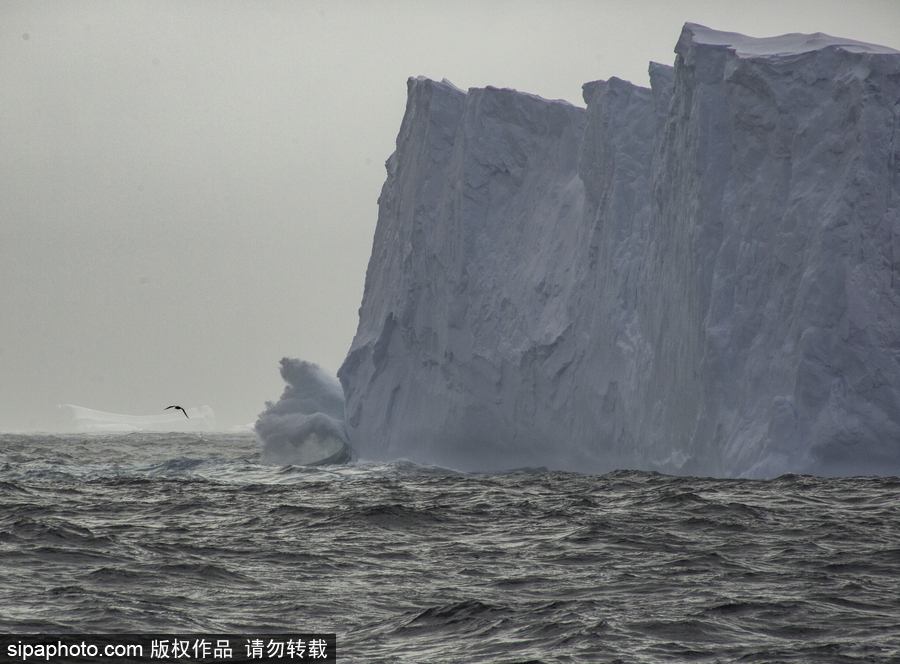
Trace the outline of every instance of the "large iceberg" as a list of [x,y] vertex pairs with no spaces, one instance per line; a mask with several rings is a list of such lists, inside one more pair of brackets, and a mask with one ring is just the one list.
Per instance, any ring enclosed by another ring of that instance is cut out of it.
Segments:
[[632,468],[687,474],[769,476],[790,471],[829,475],[900,473],[900,52],[820,34],[754,39],[686,23],[676,47],[675,67],[650,64],[650,90],[614,78],[584,85],[586,109],[501,88],[459,90],[446,81],[409,79],[407,106],[382,193],[357,334],[339,375],[345,392],[347,436],[361,456],[375,459],[404,458],[474,470],[532,465],[591,471]]

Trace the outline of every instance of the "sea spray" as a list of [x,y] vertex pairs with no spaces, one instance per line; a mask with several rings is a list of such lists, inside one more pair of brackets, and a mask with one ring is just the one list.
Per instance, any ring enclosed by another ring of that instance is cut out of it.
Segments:
[[278,403],[267,402],[265,411],[260,414],[254,428],[262,444],[261,462],[270,465],[309,465],[346,462],[351,456],[344,425],[344,401],[340,382],[315,363],[296,359],[282,358],[280,372],[287,385]]

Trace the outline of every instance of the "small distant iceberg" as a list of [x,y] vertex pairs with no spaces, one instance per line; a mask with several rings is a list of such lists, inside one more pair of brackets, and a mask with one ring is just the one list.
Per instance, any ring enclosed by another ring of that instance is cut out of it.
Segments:
[[261,413],[254,427],[262,445],[261,460],[264,465],[321,465],[345,463],[351,459],[352,454],[345,430],[343,390],[336,376],[331,375],[314,363],[296,359],[282,358],[280,372],[287,385],[278,403],[267,402],[265,411]]
[[130,415],[110,413],[68,404],[57,406],[59,413],[59,427],[62,432],[85,433],[148,431],[209,431],[215,429],[215,414],[209,406],[186,408],[187,418],[178,410],[166,411],[153,415]]

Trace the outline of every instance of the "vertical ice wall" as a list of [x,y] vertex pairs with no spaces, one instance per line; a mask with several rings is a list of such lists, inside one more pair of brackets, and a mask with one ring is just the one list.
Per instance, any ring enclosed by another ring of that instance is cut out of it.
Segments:
[[900,53],[816,34],[757,40],[687,24],[677,45],[675,68],[651,64],[651,90],[616,79],[584,85],[585,109],[493,87],[464,93],[446,83],[410,79],[408,105],[382,195],[357,336],[339,375],[345,391],[348,434],[362,457],[415,459],[477,469],[534,465],[598,471],[626,467],[699,474],[900,472],[900,240],[900,130]]
[[[685,456],[687,472],[772,474],[787,471],[840,473],[900,471],[900,293],[894,277],[900,228],[897,131],[900,96],[900,52],[819,35],[794,35],[758,40],[687,24],[676,47],[674,94],[654,175],[654,218],[647,261],[642,319],[655,347],[655,361],[649,379],[651,402],[660,403],[661,422],[644,431],[644,440],[665,441]],[[672,395],[689,392],[696,404],[680,403]]]
[[379,202],[379,217],[356,338],[339,375],[345,388],[348,431],[361,456],[414,459],[469,467],[519,465],[543,458],[556,437],[533,418],[540,411],[530,376],[569,325],[565,303],[572,289],[584,190],[577,171],[585,111],[564,102],[552,102],[513,91],[490,88],[463,93],[446,83],[411,78],[407,109]]

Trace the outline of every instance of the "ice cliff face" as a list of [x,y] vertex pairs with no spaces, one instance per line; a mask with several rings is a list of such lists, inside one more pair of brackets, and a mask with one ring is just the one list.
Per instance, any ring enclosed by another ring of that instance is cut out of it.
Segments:
[[410,459],[478,470],[529,465],[596,471],[625,467],[695,474],[767,476],[787,472],[900,474],[900,52],[820,35],[754,39],[687,24],[677,42],[675,68],[651,64],[651,90],[616,79],[584,85],[585,109],[508,90],[474,89],[464,93],[446,82],[410,79],[407,109],[379,203],[379,216],[356,337],[339,375],[344,388],[348,436],[361,457]]

